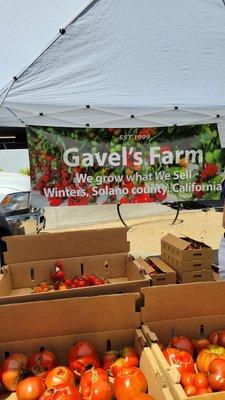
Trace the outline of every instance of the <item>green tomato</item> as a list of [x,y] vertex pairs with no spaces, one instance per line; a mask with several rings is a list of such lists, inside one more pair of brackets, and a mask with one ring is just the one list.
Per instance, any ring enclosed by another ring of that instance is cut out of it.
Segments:
[[117,144],[116,146],[115,144],[114,150],[115,148],[115,152],[120,152],[122,148],[122,145],[121,144]]
[[213,153],[213,158],[214,156],[215,161],[219,161],[221,153],[221,150],[219,149],[215,149]]
[[215,147],[214,144],[215,143],[211,143],[209,147],[210,151],[213,152]]
[[213,130],[212,133],[213,138],[217,138],[218,137],[218,133],[217,130]]
[[214,162],[214,158],[213,153],[208,151],[205,155],[205,159],[206,163],[211,164],[215,163]]
[[222,183],[223,179],[223,176],[219,175],[216,176],[211,179],[212,184],[213,183],[218,184]]

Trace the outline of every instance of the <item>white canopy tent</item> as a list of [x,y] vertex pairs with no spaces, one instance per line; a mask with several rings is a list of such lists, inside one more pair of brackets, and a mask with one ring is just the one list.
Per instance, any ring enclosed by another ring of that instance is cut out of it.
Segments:
[[[59,0],[0,0],[0,93],[13,82],[13,77],[19,74],[29,66],[58,32],[70,19],[78,14],[83,8],[88,0],[67,0],[63,2]],[[15,115],[6,108],[0,108],[0,126],[13,126],[17,125],[22,126],[21,122],[15,116]],[[0,105],[3,98],[0,97]]]
[[133,127],[171,125],[183,125],[225,121],[225,5],[223,0],[92,0],[65,26],[27,68],[13,80],[2,94],[2,99],[0,124],[50,125],[54,126]]

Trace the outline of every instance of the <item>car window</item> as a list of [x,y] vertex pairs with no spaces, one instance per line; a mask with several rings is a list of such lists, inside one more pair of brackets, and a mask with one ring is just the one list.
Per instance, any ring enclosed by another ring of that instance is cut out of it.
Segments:
[[4,142],[0,140],[0,149],[23,149],[27,148],[27,147],[26,143],[13,141]]

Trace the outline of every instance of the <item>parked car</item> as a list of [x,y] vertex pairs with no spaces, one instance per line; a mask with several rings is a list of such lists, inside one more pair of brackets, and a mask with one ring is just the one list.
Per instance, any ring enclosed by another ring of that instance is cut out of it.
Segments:
[[0,172],[0,214],[1,218],[0,223],[0,237],[8,230],[8,234],[24,234],[37,233],[45,227],[45,222],[44,209],[40,208],[33,208],[30,202],[30,181],[29,176],[17,173]]
[[26,234],[37,233],[45,227],[45,222],[44,209],[32,207],[30,196],[30,177],[26,174],[29,164],[28,153],[26,139],[26,134],[25,130],[17,129],[10,129],[4,128],[4,130],[0,130],[0,236],[16,234]]

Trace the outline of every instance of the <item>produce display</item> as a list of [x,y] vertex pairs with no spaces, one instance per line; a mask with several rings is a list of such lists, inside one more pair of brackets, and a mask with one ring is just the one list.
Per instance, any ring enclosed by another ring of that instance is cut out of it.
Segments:
[[75,344],[69,349],[67,365],[57,365],[57,356],[52,352],[42,348],[39,352],[33,354],[29,357],[22,353],[17,353],[9,355],[2,364],[0,368],[0,387],[2,392],[15,392],[18,400],[111,400],[115,399],[120,400],[154,400],[147,392],[148,388],[145,376],[139,368],[139,358],[135,350],[131,347],[126,347],[119,351],[115,350],[107,351],[101,360],[93,344],[87,341],[80,341]]
[[177,126],[154,128],[133,128],[129,129],[111,128],[88,128],[28,127],[28,140],[30,159],[30,173],[35,204],[55,206],[65,205],[74,206],[95,204],[128,203],[145,203],[171,201],[210,200],[219,200],[223,177],[224,151],[221,146],[216,124],[207,125]]
[[215,392],[225,391],[225,329],[220,332],[212,332],[209,337],[203,337],[191,339],[184,336],[173,337],[165,348],[161,343],[160,347],[169,365],[174,365],[180,373],[180,382],[183,387],[187,397]]
[[74,288],[79,288],[83,287],[103,285],[109,283],[105,279],[100,276],[96,274],[85,274],[77,275],[73,277],[66,275],[63,264],[60,260],[55,263],[54,269],[52,269],[49,278],[51,282],[43,281],[37,286],[33,288],[33,293],[38,293],[51,291],[58,290],[64,290]]

